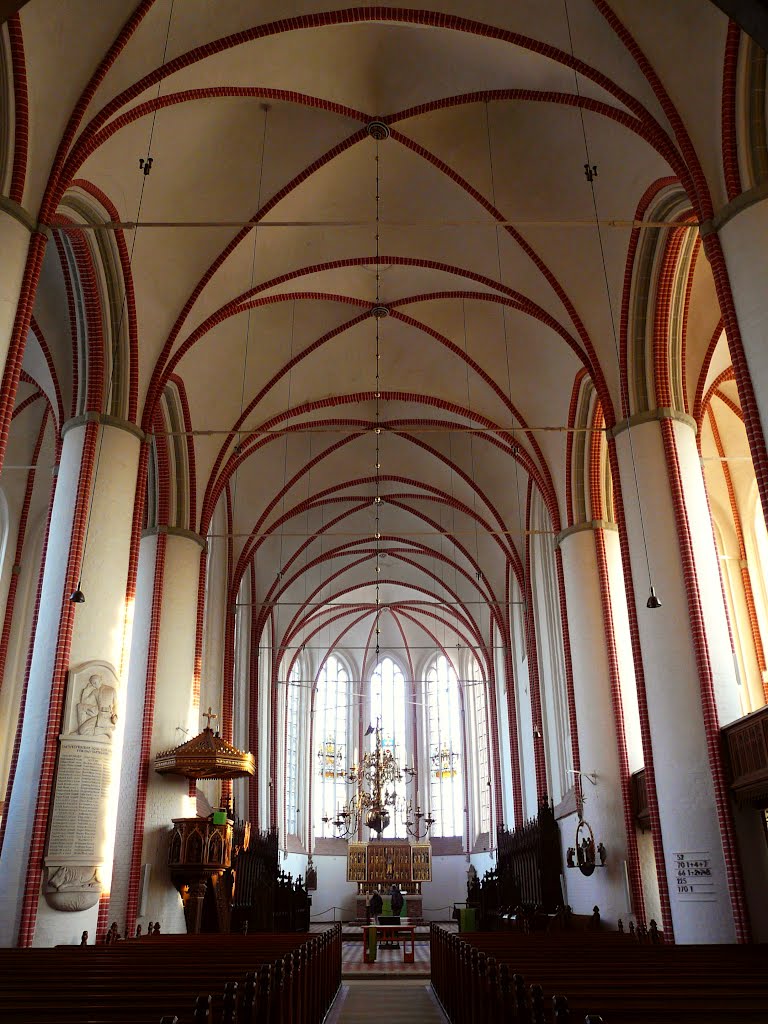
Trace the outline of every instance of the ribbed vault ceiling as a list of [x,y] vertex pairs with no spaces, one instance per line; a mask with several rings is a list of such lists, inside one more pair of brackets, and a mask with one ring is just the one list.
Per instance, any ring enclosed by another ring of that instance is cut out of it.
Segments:
[[[565,526],[566,438],[565,427],[576,373],[587,367],[611,421],[622,417],[617,354],[629,230],[603,227],[604,266],[594,219],[593,193],[584,175],[586,137],[601,219],[632,220],[645,191],[661,177],[681,178],[697,220],[724,202],[718,119],[726,18],[704,0],[679,0],[674,4],[569,0],[570,35],[562,0],[444,2],[438,14],[417,8],[351,8],[338,4],[191,0],[103,3],[32,1],[22,13],[31,110],[29,167],[24,206],[52,217],[62,199],[50,170],[80,97],[101,61],[109,64],[64,150],[62,192],[107,196],[122,221],[250,222],[255,226],[147,227],[126,234],[136,306],[138,419],[152,430],[156,401],[171,372],[183,383],[195,432],[194,447],[195,530],[229,532],[226,515],[212,516],[229,483],[234,579],[254,573],[256,600],[281,600],[277,641],[363,648],[372,640],[376,571],[374,495],[380,493],[380,594],[389,645],[488,644],[493,604],[507,601],[507,566],[524,567],[529,481],[551,513],[550,530]],[[51,352],[66,413],[73,392],[70,320],[58,251],[49,245],[35,317]],[[692,276],[686,355],[690,402],[719,316],[709,266],[699,255]],[[51,376],[32,341],[25,365],[56,402]],[[373,117],[388,122],[391,137],[377,144],[366,129]],[[376,406],[380,416],[380,481],[376,483]],[[119,50],[111,49],[126,22],[134,29]],[[369,313],[378,299],[390,314],[377,322]],[[683,58],[695,23],[696,59]],[[137,168],[147,154],[154,160],[149,177]],[[650,65],[629,52],[632,36]],[[379,398],[375,398],[379,324]]]

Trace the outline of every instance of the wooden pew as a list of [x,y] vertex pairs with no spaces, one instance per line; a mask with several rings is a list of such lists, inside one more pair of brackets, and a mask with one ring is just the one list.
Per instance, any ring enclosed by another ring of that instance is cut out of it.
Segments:
[[[585,1013],[600,1014],[607,1024],[753,1024],[768,1019],[768,984],[766,947],[757,946],[683,946],[639,944],[616,932],[593,932],[520,935],[516,933],[465,933],[458,937],[434,925],[431,932],[432,984],[452,1024],[472,1024],[495,1019],[509,1019],[529,1024],[555,1020],[584,1020]],[[559,1017],[554,1015],[553,997],[561,997],[558,1004]],[[571,1017],[564,1016],[568,1005]]]
[[178,1017],[178,1024],[227,1024],[236,1018],[239,1024],[321,1024],[341,983],[341,926],[336,924],[322,932],[309,935],[289,934],[154,936],[95,946],[0,951],[0,1004],[3,1021],[12,1024],[78,1024],[85,1021],[103,1024],[156,1024],[163,1017]]

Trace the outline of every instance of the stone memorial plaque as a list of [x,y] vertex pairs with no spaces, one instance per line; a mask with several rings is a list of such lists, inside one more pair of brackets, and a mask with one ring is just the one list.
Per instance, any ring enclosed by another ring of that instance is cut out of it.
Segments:
[[104,662],[90,662],[71,670],[65,705],[63,732],[59,739],[59,749],[45,859],[47,874],[45,897],[50,906],[63,911],[81,911],[96,905],[101,891],[100,870],[102,866],[109,816],[109,800],[113,754],[113,736],[118,720],[118,680],[113,668]]
[[96,865],[100,860],[99,841],[100,825],[103,818],[111,779],[111,747],[100,743],[62,738],[47,853],[48,861],[55,861],[59,858],[75,859]]

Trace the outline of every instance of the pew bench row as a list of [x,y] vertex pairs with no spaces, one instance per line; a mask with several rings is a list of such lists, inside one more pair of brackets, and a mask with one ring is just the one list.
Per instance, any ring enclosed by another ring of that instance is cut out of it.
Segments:
[[432,984],[452,1024],[472,1024],[490,1019],[511,1019],[524,1024],[546,1024],[550,1021],[581,1021],[590,1015],[609,1024],[755,1024],[766,1019],[768,980],[765,947],[642,945],[607,941],[600,933],[550,936],[495,933],[465,933],[458,937],[434,925],[431,932]]
[[164,936],[121,941],[107,945],[0,951],[0,1004],[6,1024],[157,1024],[163,1018],[184,1024],[295,1024],[321,1024],[341,984],[341,926],[336,925],[311,937],[293,934]]

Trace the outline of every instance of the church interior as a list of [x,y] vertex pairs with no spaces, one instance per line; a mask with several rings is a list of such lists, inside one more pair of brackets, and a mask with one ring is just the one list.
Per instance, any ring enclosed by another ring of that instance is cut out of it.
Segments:
[[390,1021],[764,1022],[768,900],[768,8],[757,0],[437,0],[392,6],[324,0],[18,0],[0,3],[0,1010],[8,1022],[278,1024],[367,1020],[384,1005]]

